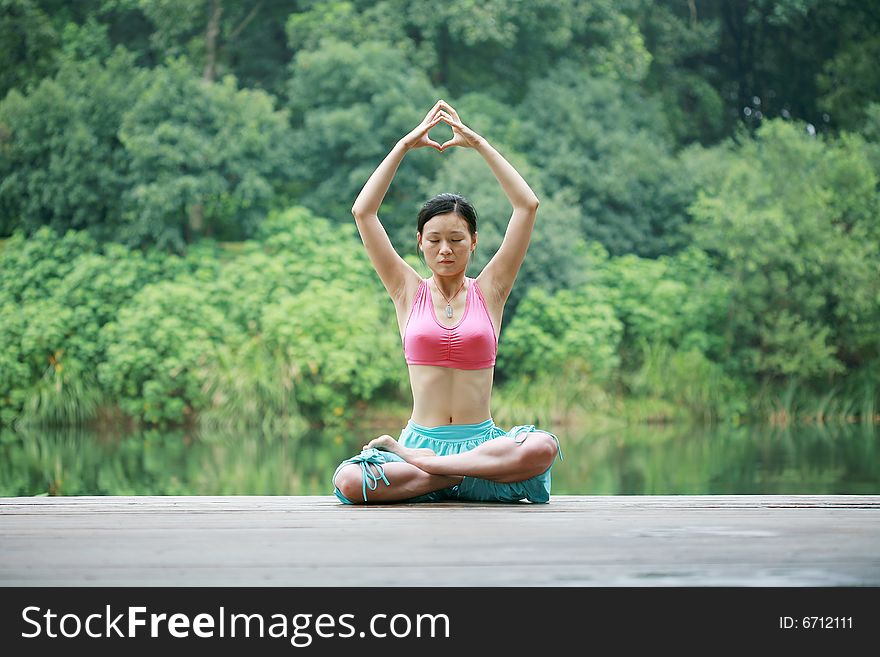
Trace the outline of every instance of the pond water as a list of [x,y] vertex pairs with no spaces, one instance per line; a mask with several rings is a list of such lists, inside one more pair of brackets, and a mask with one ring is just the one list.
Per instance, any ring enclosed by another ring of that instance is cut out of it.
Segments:
[[[360,450],[364,437],[378,435],[375,429],[313,432],[294,437],[253,434],[198,434],[189,432],[149,430],[125,435],[72,430],[7,431],[0,434],[0,496],[69,495],[330,495],[330,478],[338,462]],[[565,458],[553,467],[553,493],[578,495],[689,494],[880,494],[880,431],[874,426],[849,425],[817,427],[713,427],[639,426],[598,433],[583,429],[557,430]]]

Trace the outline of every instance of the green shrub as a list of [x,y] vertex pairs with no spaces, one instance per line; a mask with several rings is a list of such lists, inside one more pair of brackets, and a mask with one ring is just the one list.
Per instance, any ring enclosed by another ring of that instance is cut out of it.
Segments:
[[195,409],[207,406],[207,395],[204,389],[205,372],[210,362],[217,358],[220,346],[227,343],[236,344],[242,338],[212,304],[210,293],[195,280],[182,277],[145,286],[120,311],[117,319],[102,328],[100,338],[104,346],[107,359],[98,366],[98,377],[101,384],[127,414],[151,423],[175,423],[191,419]]

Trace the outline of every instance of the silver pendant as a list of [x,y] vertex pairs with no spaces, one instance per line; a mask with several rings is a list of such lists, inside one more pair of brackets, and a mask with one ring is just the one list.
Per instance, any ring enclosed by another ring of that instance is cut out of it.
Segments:
[[446,310],[446,314],[447,318],[452,318],[453,316],[453,310],[451,304],[447,304]]

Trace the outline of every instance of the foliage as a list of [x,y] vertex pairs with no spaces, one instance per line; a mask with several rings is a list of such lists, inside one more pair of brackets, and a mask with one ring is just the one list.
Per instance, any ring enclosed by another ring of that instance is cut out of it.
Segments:
[[100,248],[84,233],[70,232],[60,238],[47,228],[42,228],[28,241],[19,233],[9,240],[0,255],[0,304],[5,310],[0,329],[2,369],[10,375],[0,378],[0,398],[7,423],[21,411],[24,419],[31,422],[52,423],[80,422],[93,419],[103,398],[95,373],[95,365],[103,361],[105,356],[100,330],[140,287],[163,276],[172,275],[179,263],[156,253],[145,256],[114,244]]
[[634,87],[611,78],[589,77],[572,62],[563,62],[546,76],[532,82],[522,110],[530,118],[514,146],[530,154],[532,162],[538,167],[545,190],[552,194],[564,189],[569,195],[571,204],[582,212],[580,232],[587,239],[600,241],[612,254],[631,253],[652,256],[673,252],[685,244],[682,227],[686,220],[686,208],[693,194],[689,181],[683,176],[672,155],[666,120],[658,103],[644,96]]
[[405,373],[398,339],[388,312],[383,312],[381,294],[374,288],[373,295],[365,295],[362,289],[350,288],[342,281],[326,282],[315,279],[300,294],[286,296],[264,308],[261,319],[265,334],[266,344],[273,356],[291,367],[298,402],[307,416],[320,418],[326,422],[351,417],[355,400],[369,400],[377,390],[387,385],[395,385]]
[[630,371],[639,367],[645,350],[653,344],[661,344],[683,351],[695,350],[712,358],[720,360],[724,352],[723,334],[726,321],[731,291],[729,282],[715,271],[707,254],[691,247],[673,257],[665,256],[655,260],[628,255],[606,260],[596,273],[596,277],[606,289],[606,298],[614,307],[625,328],[620,350],[623,368]]
[[0,382],[2,422],[93,422],[104,403],[118,406],[126,415],[149,424],[171,424],[203,420],[212,426],[297,429],[305,417],[314,422],[340,422],[350,417],[356,405],[379,394],[395,394],[404,383],[406,374],[394,326],[394,310],[349,225],[339,228],[299,207],[271,215],[261,227],[261,241],[243,243],[236,253],[204,241],[183,259],[153,251],[144,254],[112,243],[101,248],[84,233],[71,232],[61,238],[44,228],[28,241],[19,232],[0,253],[0,305],[4,310],[0,327],[2,376]]
[[596,390],[597,385],[611,392],[622,386],[626,394],[640,398],[663,399],[687,411],[690,418],[711,420],[744,415],[746,392],[731,372],[725,371],[723,332],[730,293],[729,284],[713,270],[709,256],[693,247],[672,257],[650,260],[631,255],[611,258],[599,244],[591,243],[584,261],[590,282],[573,290],[562,290],[551,296],[536,286],[528,292],[504,336],[504,343],[499,355],[499,371],[509,382],[504,397],[516,396],[515,387],[524,380],[537,390],[552,389],[557,401],[576,390],[581,397],[580,406],[607,407],[607,403]]
[[273,110],[271,97],[260,91],[238,90],[232,77],[213,84],[200,80],[184,61],[178,60],[152,72],[150,83],[124,117],[119,130],[119,138],[131,161],[132,184],[128,187],[125,198],[125,225],[119,233],[129,243],[148,244],[179,249],[202,233],[222,239],[242,239],[253,235],[258,222],[276,199],[275,193],[292,162],[290,135],[285,112]]
[[125,413],[152,423],[183,422],[192,416],[194,407],[206,405],[202,373],[209,361],[214,360],[220,344],[236,339],[218,311],[209,305],[208,297],[197,281],[185,278],[151,284],[140,290],[125,307],[121,308],[117,319],[102,327],[101,340],[106,346],[106,360],[98,365],[97,372],[100,383],[113,397]]
[[59,230],[88,228],[97,238],[182,250],[185,243],[202,234],[225,239],[240,239],[252,235],[259,220],[279,198],[279,190],[292,160],[290,134],[285,112],[273,110],[271,98],[263,92],[237,89],[233,78],[207,84],[181,59],[150,71],[134,68],[132,56],[119,49],[104,65],[94,59],[64,64],[55,78],[45,80],[27,97],[14,91],[0,105],[1,182],[0,187],[0,230],[20,227],[31,233],[44,224]]
[[59,231],[88,229],[99,239],[117,238],[125,191],[129,188],[131,158],[119,140],[118,133],[123,115],[145,87],[148,73],[134,67],[131,55],[120,50],[104,64],[92,60],[64,63],[55,77],[45,79],[27,96],[14,89],[0,104],[0,231],[7,235],[19,227],[31,234],[44,225]]
[[708,61],[719,48],[722,33],[720,20],[705,17],[705,10],[701,7],[697,16],[697,4],[661,2],[641,2],[642,8],[634,15],[645,40],[645,47],[651,54],[651,65],[644,82],[645,87],[662,98],[668,125],[678,144],[694,142],[713,143],[723,136],[729,116],[724,110],[725,100],[712,66]]
[[[291,65],[292,73],[289,94],[289,103],[296,132],[294,148],[298,156],[290,171],[294,191],[300,195],[301,203],[315,212],[345,225],[351,221],[350,210],[358,193],[377,165],[398,141],[421,120],[439,96],[423,72],[407,62],[405,54],[392,45],[380,42],[366,42],[357,46],[327,39],[318,50],[298,52]],[[435,167],[437,153],[428,153],[425,149],[411,152],[400,169],[382,207],[383,221],[393,229],[411,222],[423,200],[414,196],[413,191],[419,175],[426,175]]]
[[[252,382],[252,392],[240,392],[239,399],[243,400],[264,387],[275,391],[262,408],[295,408],[307,418],[323,422],[338,422],[351,417],[356,402],[370,400],[380,391],[393,393],[404,383],[405,375],[399,339],[391,327],[396,325],[393,307],[356,238],[353,224],[338,227],[300,207],[272,214],[260,225],[259,242],[251,242],[238,257],[222,264],[213,277],[214,305],[241,330],[252,337],[236,351],[221,354],[228,372],[240,371],[238,379]],[[271,373],[271,384],[254,375],[258,371]],[[290,392],[283,398],[282,389]]]
[[581,368],[583,375],[599,383],[607,382],[620,363],[617,351],[623,328],[612,306],[606,302],[607,296],[601,288],[588,284],[576,290],[562,290],[551,296],[539,288],[532,288],[521,303],[518,312],[505,335],[504,348],[500,350],[498,367],[509,377],[535,376],[539,373],[552,373],[574,363]]
[[50,17],[39,6],[35,0],[0,0],[0,85],[0,98],[4,98],[11,89],[26,89],[54,71],[54,51],[58,43],[58,34],[53,28]]
[[472,0],[455,0],[432,6],[428,12],[422,0],[331,1],[311,2],[303,11],[292,14],[287,23],[290,45],[295,50],[315,50],[324,38],[356,45],[379,40],[396,45],[437,84],[441,85],[456,96],[481,90],[508,103],[518,103],[529,81],[540,76],[562,58],[572,58],[592,72],[633,80],[643,78],[650,60],[640,33],[619,2],[546,1],[514,3],[494,0],[479,3]]
[[723,419],[737,423],[748,413],[748,391],[742,381],[725,371],[723,365],[709,359],[702,351],[695,347],[676,349],[667,342],[644,343],[642,355],[642,365],[628,377],[628,387],[636,398],[660,398],[673,403],[675,408],[687,410],[686,417],[691,420],[712,421]]
[[[691,210],[695,219],[694,240],[712,255],[720,272],[731,280],[729,323],[726,332],[732,363],[743,373],[765,377],[824,377],[845,372],[849,363],[857,363],[877,354],[880,325],[877,300],[880,293],[880,240],[876,219],[878,212],[877,178],[868,161],[863,141],[853,136],[828,144],[783,121],[765,123],[753,141],[719,147],[720,155],[730,164],[722,176],[702,192]],[[731,159],[724,151],[733,151],[737,156]]]
[[[0,375],[0,423],[90,422],[117,406],[144,423],[202,422],[237,430],[341,422],[370,401],[405,398],[406,382],[393,309],[364,253],[348,212],[357,194],[391,148],[443,96],[522,173],[542,201],[531,246],[505,310],[497,382],[509,389],[507,411],[538,395],[557,410],[594,402],[613,412],[614,394],[638,396],[646,417],[675,408],[699,417],[742,417],[745,404],[776,421],[797,414],[873,417],[877,406],[876,370],[880,357],[880,113],[877,11],[859,0],[555,1],[518,2],[457,0],[430,6],[419,0],[263,0],[259,2],[142,0],[0,0],[0,241]],[[415,216],[426,197],[453,190],[473,200],[480,214],[479,243],[470,275],[477,276],[504,238],[511,207],[490,170],[473,151],[419,149],[402,161],[379,214],[400,253],[424,273],[415,258]],[[431,135],[442,141],[450,132],[444,124]],[[530,398],[529,383],[545,389]]]

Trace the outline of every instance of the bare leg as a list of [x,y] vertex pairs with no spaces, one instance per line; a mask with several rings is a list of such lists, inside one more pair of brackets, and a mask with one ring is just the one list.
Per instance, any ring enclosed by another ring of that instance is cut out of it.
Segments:
[[[392,483],[388,485],[380,480],[375,490],[367,489],[367,502],[372,503],[390,503],[412,498],[459,484],[464,477],[430,474],[409,463],[393,462],[382,465],[386,478]],[[345,497],[356,504],[364,503],[362,470],[358,464],[349,464],[337,473],[334,484]],[[374,472],[374,465],[366,464]]]
[[432,475],[461,475],[486,479],[502,483],[523,481],[543,473],[552,465],[558,450],[557,443],[545,432],[530,432],[526,440],[519,443],[505,436],[490,440],[469,451],[454,455],[438,456],[429,450],[406,449],[390,436],[384,435],[370,442],[367,446],[394,452],[419,469]]

